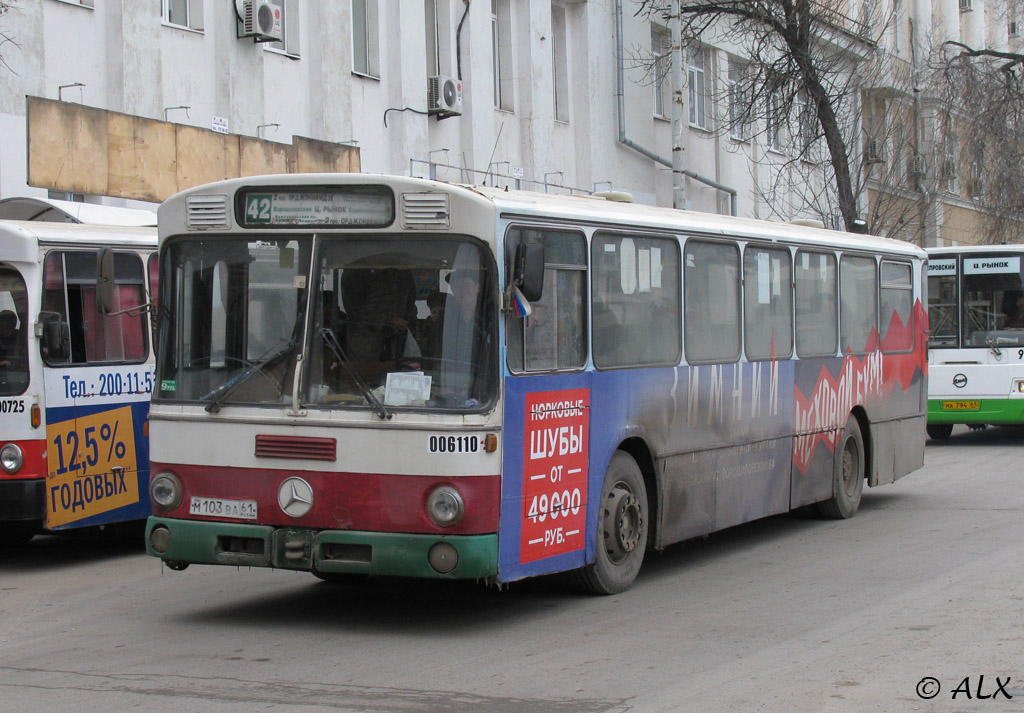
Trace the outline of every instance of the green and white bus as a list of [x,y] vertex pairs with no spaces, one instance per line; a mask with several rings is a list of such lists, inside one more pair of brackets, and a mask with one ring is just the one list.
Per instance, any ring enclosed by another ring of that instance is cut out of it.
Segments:
[[988,425],[1014,425],[1024,423],[1024,267],[1024,246],[999,245],[929,249],[928,277],[929,287],[929,378],[928,435],[935,439],[947,439],[957,423],[979,428]]

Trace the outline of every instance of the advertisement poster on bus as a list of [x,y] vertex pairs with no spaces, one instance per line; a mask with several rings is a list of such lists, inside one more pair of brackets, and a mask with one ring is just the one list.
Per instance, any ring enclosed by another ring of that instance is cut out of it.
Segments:
[[94,525],[149,515],[148,498],[145,494],[148,483],[148,442],[143,433],[153,381],[152,365],[125,365],[116,367],[85,367],[72,370],[52,370],[46,374],[46,435],[47,439],[46,528],[57,529],[68,526]]

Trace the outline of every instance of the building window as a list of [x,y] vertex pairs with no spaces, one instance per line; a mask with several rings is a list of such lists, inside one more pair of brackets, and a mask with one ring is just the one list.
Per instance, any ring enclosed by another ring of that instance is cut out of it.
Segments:
[[782,117],[781,100],[777,92],[773,92],[767,97],[766,125],[766,136],[767,146],[769,150],[778,151],[782,151]]
[[437,0],[424,0],[425,22],[426,68],[428,77],[440,75],[439,46],[438,37]]
[[364,76],[379,77],[378,40],[378,5],[377,0],[351,0],[352,16],[353,48],[353,72]]
[[798,116],[798,129],[801,155],[806,160],[812,160],[817,157],[812,155],[818,132],[816,111],[814,105],[807,94],[802,92],[797,98]]
[[707,91],[705,70],[707,58],[707,51],[702,47],[691,47],[689,51],[688,85],[689,91],[689,121],[691,125],[703,129],[708,129],[708,125],[706,103]]
[[566,16],[565,9],[554,4],[551,8],[552,40],[553,92],[554,108],[554,116],[556,120],[565,122],[569,121],[569,91]]
[[670,100],[669,95],[670,85],[669,76],[671,64],[671,42],[669,33],[665,29],[657,27],[651,27],[651,50],[652,60],[651,69],[654,92],[654,117],[669,118],[669,112]]
[[298,0],[268,0],[274,5],[281,9],[281,25],[283,41],[268,42],[265,47],[285,53],[291,56],[299,56],[299,17]]
[[[161,0],[161,9],[162,19],[164,23],[198,31],[203,31],[203,0]],[[92,5],[91,1],[87,4]]]
[[744,81],[747,69],[746,64],[735,58],[730,57],[728,64],[728,99],[730,136],[735,139],[742,140],[748,140],[750,133],[749,124],[747,120],[748,112],[748,101]]
[[494,90],[494,104],[496,108],[512,111],[514,109],[512,77],[511,16],[509,0],[491,0],[492,57]]

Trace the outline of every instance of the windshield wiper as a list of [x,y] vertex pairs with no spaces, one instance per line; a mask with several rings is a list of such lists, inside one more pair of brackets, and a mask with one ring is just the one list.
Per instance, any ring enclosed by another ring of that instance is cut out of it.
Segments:
[[297,342],[289,339],[283,347],[277,351],[261,358],[252,363],[237,375],[201,398],[202,401],[210,400],[204,409],[208,412],[213,413],[219,412],[220,404],[243,383],[255,373],[259,373],[272,380],[270,376],[264,372],[264,368],[272,365],[293,352]]
[[375,413],[382,419],[391,419],[393,415],[389,412],[380,400],[350,365],[348,358],[333,332],[324,326],[318,330],[324,342],[366,399],[371,405]]

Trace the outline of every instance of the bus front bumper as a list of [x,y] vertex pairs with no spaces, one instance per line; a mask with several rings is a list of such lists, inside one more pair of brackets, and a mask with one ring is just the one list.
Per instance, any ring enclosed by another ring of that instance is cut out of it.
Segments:
[[498,534],[443,536],[439,535],[340,530],[320,530],[150,517],[146,529],[147,554],[160,558],[174,569],[190,564],[207,564],[277,568],[331,574],[366,574],[434,578],[472,579],[496,576],[498,567]]
[[21,521],[25,520],[42,521],[45,517],[45,480],[41,478],[29,479],[0,479],[0,521]]
[[[976,399],[965,401],[949,398],[945,399],[929,399],[927,420],[928,424],[960,424],[1019,425],[1024,424],[1024,399],[1014,398]],[[965,404],[970,408],[946,408],[954,404],[958,405]]]

